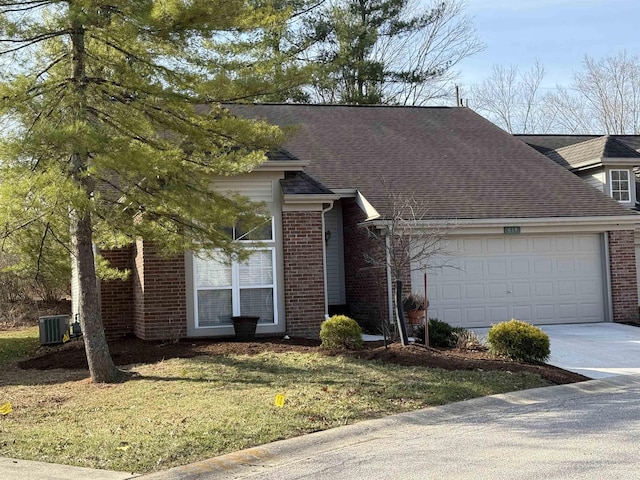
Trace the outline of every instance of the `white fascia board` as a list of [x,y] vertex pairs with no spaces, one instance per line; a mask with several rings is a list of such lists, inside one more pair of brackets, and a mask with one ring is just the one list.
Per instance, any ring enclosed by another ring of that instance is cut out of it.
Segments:
[[631,166],[640,166],[640,158],[621,158],[609,157],[605,157],[601,159],[602,164],[610,167],[614,167],[617,165],[630,167]]
[[367,217],[365,221],[372,221],[380,218],[381,216],[377,211],[368,201],[360,191],[356,190],[356,202],[358,205],[366,215]]
[[284,194],[283,199],[285,204],[307,204],[328,203],[333,202],[340,199],[340,196],[335,194]]
[[596,167],[605,166],[609,167],[622,166],[631,167],[636,166],[640,166],[640,158],[627,158],[604,157],[572,164],[568,167],[572,171],[579,171],[591,169]]
[[[520,234],[554,233],[602,232],[620,230],[631,230],[640,229],[640,215],[631,215],[627,216],[556,217],[542,218],[513,218],[491,219],[460,219],[415,221],[415,228],[429,230],[437,229],[448,235],[504,235],[504,226],[517,226],[521,228]],[[384,220],[376,220],[362,223],[362,225],[373,226],[383,229],[390,223]]]
[[357,189],[331,189],[334,193],[338,195],[342,198],[352,198],[357,197],[358,191]]
[[307,161],[296,160],[280,161],[272,161],[268,160],[260,165],[253,169],[253,171],[302,171],[310,163]]

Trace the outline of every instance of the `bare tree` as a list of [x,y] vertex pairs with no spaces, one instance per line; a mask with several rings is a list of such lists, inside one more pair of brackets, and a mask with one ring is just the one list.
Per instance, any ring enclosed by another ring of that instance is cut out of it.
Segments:
[[[429,220],[429,205],[418,201],[413,195],[393,190],[383,179],[384,206],[387,213],[383,220],[375,220],[373,228],[369,227],[370,234],[378,241],[374,251],[364,253],[366,263],[373,268],[385,269],[394,283],[395,293],[393,302],[396,322],[403,346],[408,343],[402,308],[402,299],[405,283],[410,277],[412,271],[444,267],[449,254],[446,249],[445,238],[457,224],[452,220],[433,222]],[[428,323],[425,317],[425,338],[428,338]]]
[[555,115],[546,105],[546,96],[541,93],[540,88],[545,75],[545,69],[537,59],[530,71],[521,72],[517,66],[502,67],[497,65],[493,66],[491,77],[485,80],[478,86],[472,90],[470,95],[473,108],[501,127],[511,133],[547,133],[553,129]]
[[640,133],[640,58],[623,51],[615,55],[598,59],[585,55],[583,63],[583,70],[574,74],[573,83],[569,89],[559,88],[557,93],[550,95],[548,99],[551,107],[557,112],[559,126],[568,131],[579,133],[635,134]]
[[547,93],[540,92],[545,70],[537,60],[530,71],[521,74],[517,67],[494,66],[492,76],[471,91],[471,107],[511,133],[623,134],[636,134],[640,132],[640,57],[630,55],[624,51],[612,56],[608,56],[601,59],[585,56],[582,70],[574,74],[572,83],[568,86],[556,86],[554,91]]

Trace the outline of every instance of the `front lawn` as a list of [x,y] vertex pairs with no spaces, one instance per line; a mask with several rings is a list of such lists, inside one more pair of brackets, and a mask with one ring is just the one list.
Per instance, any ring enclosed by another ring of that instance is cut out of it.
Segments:
[[[139,376],[123,384],[103,385],[89,383],[86,370],[20,370],[16,364],[6,365],[0,374],[0,404],[10,400],[14,411],[0,420],[0,456],[134,472],[149,472],[199,460],[245,448],[376,417],[487,395],[550,385],[536,374],[499,371],[453,371],[403,366],[341,356],[328,356],[313,352],[282,352],[264,351],[253,355],[225,354],[172,359],[133,367]],[[283,409],[274,405],[275,394],[284,394],[286,399]]]
[[39,346],[39,326],[32,327],[13,330],[0,331],[0,368],[5,364],[29,355],[35,352]]

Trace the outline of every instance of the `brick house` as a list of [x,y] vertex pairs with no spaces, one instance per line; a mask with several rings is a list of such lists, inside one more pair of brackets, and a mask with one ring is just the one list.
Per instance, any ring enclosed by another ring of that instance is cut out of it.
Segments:
[[[516,317],[537,324],[627,320],[638,304],[634,241],[634,232],[640,216],[592,188],[570,172],[467,108],[291,105],[264,104],[229,107],[235,115],[263,119],[281,126],[290,133],[283,149],[249,174],[213,180],[217,189],[240,193],[267,205],[272,216],[258,232],[232,232],[253,251],[247,263],[226,263],[212,255],[205,259],[189,252],[171,259],[160,258],[151,243],[141,240],[128,248],[103,254],[115,266],[133,270],[127,281],[104,281],[101,285],[102,316],[109,337],[133,334],[145,339],[233,335],[230,316],[241,314],[261,315],[257,333],[317,337],[320,324],[329,313],[346,312],[370,328],[392,317],[391,275],[385,268],[370,268],[363,254],[379,257],[385,253],[372,233],[383,231],[390,213],[384,201],[382,182],[428,206],[428,215],[420,219],[422,229],[448,223],[457,225],[445,237],[448,260],[438,268],[426,271],[431,316],[464,327],[479,327]],[[425,287],[421,264],[405,275],[407,288],[421,293]]]

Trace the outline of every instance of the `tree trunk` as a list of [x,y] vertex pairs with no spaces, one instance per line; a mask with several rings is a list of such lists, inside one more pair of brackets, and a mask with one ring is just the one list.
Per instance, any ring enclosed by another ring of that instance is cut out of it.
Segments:
[[[81,211],[72,210],[70,214],[71,226],[72,260],[75,264],[75,271],[78,276],[78,295],[81,327],[83,332],[86,353],[91,377],[94,382],[109,383],[121,381],[126,375],[116,367],[110,355],[102,322],[96,276],[90,206],[83,206]],[[73,53],[73,78],[78,99],[76,117],[79,122],[88,122],[88,115],[86,105],[86,91],[87,81],[85,65],[85,28],[77,18],[73,20],[71,38]],[[92,178],[86,174],[90,158],[83,143],[76,144],[71,154],[71,168],[70,175],[83,189],[89,204],[91,204],[95,186]]]
[[72,229],[71,235],[73,260],[78,277],[78,288],[80,320],[91,378],[94,382],[105,383],[113,383],[123,380],[125,374],[115,366],[110,355],[101,317],[93,248],[91,224],[91,216],[86,212],[82,217],[74,213],[71,217]]

